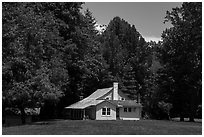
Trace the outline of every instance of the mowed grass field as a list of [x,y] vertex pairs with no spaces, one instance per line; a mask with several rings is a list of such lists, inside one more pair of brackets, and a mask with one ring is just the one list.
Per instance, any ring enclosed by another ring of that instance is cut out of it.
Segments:
[[5,135],[9,134],[12,135],[119,135],[172,135],[201,135],[202,133],[202,123],[200,122],[179,122],[173,121],[155,120],[151,120],[129,121],[124,121],[120,120],[114,121],[108,121],[80,120],[57,120],[53,121],[49,121],[44,123],[45,124],[34,123],[27,125],[8,127],[2,127],[2,134]]

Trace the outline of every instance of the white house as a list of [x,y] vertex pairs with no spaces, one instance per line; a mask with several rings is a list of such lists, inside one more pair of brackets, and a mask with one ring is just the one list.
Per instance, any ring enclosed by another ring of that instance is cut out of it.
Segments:
[[113,83],[113,87],[109,88],[99,89],[97,90],[89,96],[80,101],[73,104],[65,108],[66,109],[68,113],[67,114],[68,118],[75,119],[83,119],[87,118],[95,120],[114,120],[118,119],[123,120],[138,120],[141,118],[141,114],[142,106],[140,103],[135,100],[131,100],[123,93],[119,90],[118,89],[118,83]]

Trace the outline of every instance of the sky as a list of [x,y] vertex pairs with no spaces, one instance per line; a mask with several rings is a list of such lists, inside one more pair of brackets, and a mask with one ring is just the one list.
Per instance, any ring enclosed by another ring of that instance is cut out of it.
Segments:
[[163,31],[167,28],[171,27],[171,23],[163,23],[166,15],[166,10],[171,11],[173,7],[174,8],[177,7],[181,7],[182,3],[180,2],[87,2],[83,5],[83,9],[84,9],[88,8],[92,13],[92,15],[96,18],[97,22],[97,24],[108,25],[108,24],[114,17],[118,16],[123,19],[125,20],[132,25],[135,25],[136,28],[139,33],[144,37],[146,41],[151,41],[149,40],[157,41],[161,39],[161,35]]

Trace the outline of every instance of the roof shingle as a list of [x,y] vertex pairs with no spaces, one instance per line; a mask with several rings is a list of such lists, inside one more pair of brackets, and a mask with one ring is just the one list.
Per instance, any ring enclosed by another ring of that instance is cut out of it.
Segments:
[[104,95],[105,94],[106,94],[112,90],[113,89],[112,87],[110,88],[99,89],[97,90],[89,96],[80,101],[77,102],[67,107],[64,108],[69,109],[83,109],[90,106],[99,104],[100,103],[104,101],[105,100],[95,100],[98,98]]
[[143,106],[139,103],[136,103],[136,101],[132,100],[106,100],[109,102],[119,107],[141,107]]

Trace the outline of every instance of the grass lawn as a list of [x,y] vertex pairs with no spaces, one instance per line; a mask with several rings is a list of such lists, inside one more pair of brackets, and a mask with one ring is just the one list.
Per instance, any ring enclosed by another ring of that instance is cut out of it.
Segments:
[[19,135],[23,134],[28,135],[90,135],[88,134],[97,135],[118,135],[116,134],[125,135],[134,135],[138,134],[143,135],[150,135],[154,134],[159,135],[185,135],[189,134],[194,135],[201,135],[202,133],[202,123],[200,122],[194,122],[196,123],[188,122],[165,121],[163,120],[151,120],[129,121],[105,121],[83,120],[85,121],[79,120],[56,120],[54,121],[50,121],[49,120],[47,124],[39,124],[35,123],[28,125],[17,126],[9,127],[2,127],[2,134],[4,135],[8,134],[13,135]]

